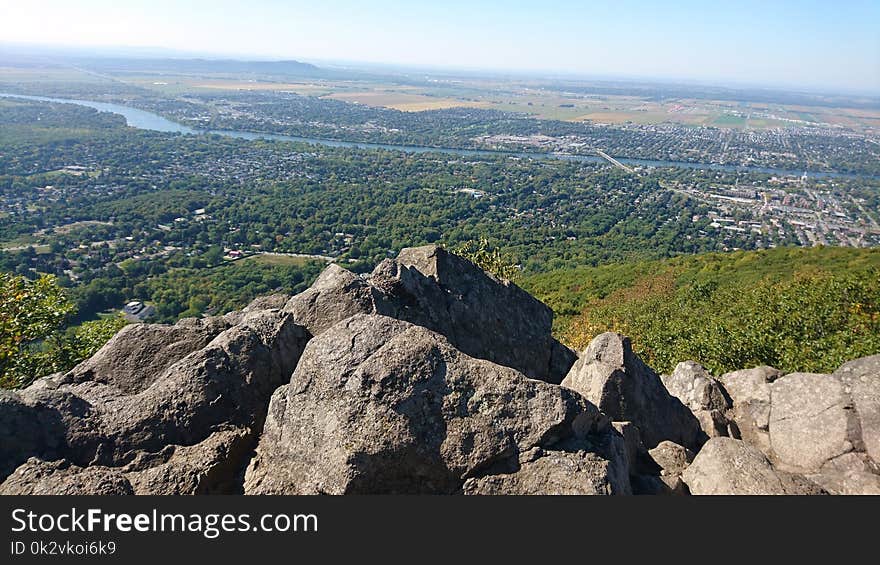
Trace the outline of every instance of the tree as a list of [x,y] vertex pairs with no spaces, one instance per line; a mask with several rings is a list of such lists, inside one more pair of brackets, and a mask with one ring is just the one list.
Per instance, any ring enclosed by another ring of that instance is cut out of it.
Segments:
[[7,387],[25,384],[19,380],[21,376],[14,368],[26,356],[29,348],[58,329],[65,318],[74,308],[63,289],[57,285],[55,277],[50,275],[44,275],[33,282],[21,276],[2,273],[0,277],[0,385]]
[[26,386],[39,377],[55,372],[67,370],[91,356],[127,323],[120,317],[109,317],[87,322],[64,331],[60,329],[65,319],[75,311],[75,307],[53,276],[45,275],[34,281],[15,275],[0,273],[0,388],[14,388]]
[[484,237],[476,241],[469,241],[452,248],[450,251],[455,254],[467,259],[485,271],[501,279],[515,280],[520,275],[520,270],[518,266],[490,245],[487,239]]

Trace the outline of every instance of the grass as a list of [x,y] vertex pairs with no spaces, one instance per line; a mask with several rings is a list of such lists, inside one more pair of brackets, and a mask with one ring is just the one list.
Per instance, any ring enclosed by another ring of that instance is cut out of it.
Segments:
[[248,261],[260,264],[276,266],[302,266],[312,261],[311,259],[300,257],[295,257],[283,255],[272,255],[259,254],[247,257],[241,261]]
[[113,225],[112,222],[93,220],[84,220],[60,226],[54,228],[55,233],[60,234],[67,234],[79,228],[91,226],[109,226]]
[[747,119],[746,117],[732,114],[723,114],[712,119],[711,125],[719,127],[728,127],[741,128],[746,126]]
[[27,235],[22,235],[14,239],[6,241],[0,242],[0,249],[18,248],[19,247],[31,245],[35,245],[37,241],[33,236]]

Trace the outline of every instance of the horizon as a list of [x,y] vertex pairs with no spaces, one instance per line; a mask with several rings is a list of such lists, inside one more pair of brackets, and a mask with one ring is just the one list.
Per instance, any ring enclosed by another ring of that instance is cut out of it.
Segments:
[[92,57],[96,59],[145,60],[198,60],[248,62],[294,62],[310,64],[325,70],[346,70],[364,72],[386,72],[406,74],[415,73],[437,76],[559,81],[570,81],[587,83],[632,84],[641,84],[719,88],[737,91],[758,91],[800,93],[817,95],[880,98],[880,85],[875,89],[868,89],[783,83],[766,81],[762,82],[728,79],[717,79],[668,75],[603,74],[568,70],[514,69],[470,66],[411,64],[369,60],[306,58],[252,55],[244,53],[226,52],[184,51],[155,46],[111,45],[73,45],[34,43],[5,43],[0,40],[0,55],[8,48],[23,55],[68,56]]
[[[74,7],[59,2],[13,6],[0,26],[0,45],[62,50],[123,51],[147,53],[174,52],[191,57],[305,61],[316,64],[383,67],[401,70],[509,74],[532,77],[687,83],[743,88],[793,89],[827,93],[880,95],[880,35],[873,31],[880,19],[880,7],[864,1],[837,7],[828,2],[795,3],[786,1],[763,7],[760,19],[748,20],[750,9],[760,5],[750,0],[735,8],[698,8],[694,1],[661,8],[639,0],[620,3],[611,11],[603,4],[586,9],[563,1],[538,9],[515,3],[501,7],[494,1],[475,6],[456,3],[446,11],[423,5],[402,7],[394,0],[384,0],[366,10],[346,0],[333,9],[263,0],[242,7],[239,2],[224,0],[207,5],[201,0],[174,8],[165,0],[148,4],[139,0],[119,7],[102,0],[87,0]],[[557,21],[553,6],[570,15],[569,21]],[[717,24],[745,18],[749,26]],[[543,15],[548,29],[533,29]],[[628,20],[621,34],[618,17]],[[558,27],[570,33],[552,33]]]

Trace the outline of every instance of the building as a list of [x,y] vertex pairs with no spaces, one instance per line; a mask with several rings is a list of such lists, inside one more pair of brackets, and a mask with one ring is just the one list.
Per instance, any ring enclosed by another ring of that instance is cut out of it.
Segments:
[[123,314],[126,319],[133,322],[142,322],[155,315],[155,310],[153,306],[145,304],[140,301],[132,301],[123,306]]

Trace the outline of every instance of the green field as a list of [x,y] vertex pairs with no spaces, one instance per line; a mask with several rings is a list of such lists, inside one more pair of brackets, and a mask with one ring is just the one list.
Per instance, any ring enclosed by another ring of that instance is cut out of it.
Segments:
[[280,266],[288,267],[293,266],[299,267],[314,261],[310,259],[302,257],[295,257],[283,255],[275,255],[259,254],[257,255],[250,256],[242,260],[248,262],[265,265]]
[[712,120],[711,125],[719,127],[734,127],[738,128],[745,127],[748,119],[744,116],[740,116],[731,114],[722,114]]

